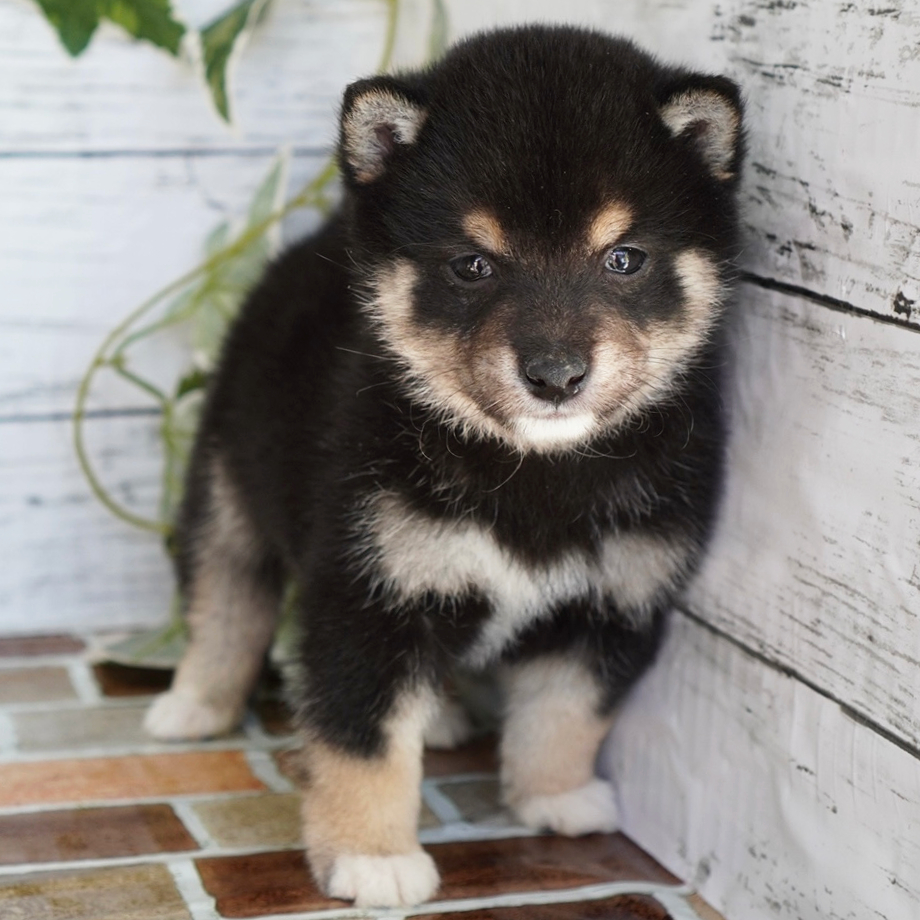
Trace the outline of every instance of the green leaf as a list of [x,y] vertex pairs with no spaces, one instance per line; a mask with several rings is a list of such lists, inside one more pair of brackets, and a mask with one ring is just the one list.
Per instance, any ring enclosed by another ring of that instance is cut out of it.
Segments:
[[205,388],[208,380],[208,376],[202,369],[196,368],[183,376],[180,380],[176,388],[175,399],[178,400],[188,393]]
[[46,18],[56,30],[67,51],[75,58],[86,49],[100,21],[106,19],[117,24],[134,37],[151,43],[174,55],[178,54],[185,27],[173,17],[170,0],[36,0]]
[[229,10],[201,29],[200,35],[206,82],[210,89],[215,106],[225,121],[230,121],[230,111],[227,87],[229,66],[235,55],[242,47],[266,10],[270,0],[240,0]]
[[448,44],[449,36],[449,15],[444,0],[433,0],[432,21],[428,47],[428,60],[437,60],[442,56]]

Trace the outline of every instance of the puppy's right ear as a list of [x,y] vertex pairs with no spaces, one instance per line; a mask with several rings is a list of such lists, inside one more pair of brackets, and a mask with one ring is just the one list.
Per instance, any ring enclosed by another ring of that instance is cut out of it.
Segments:
[[409,90],[394,79],[386,76],[356,81],[347,88],[342,107],[340,137],[340,164],[346,177],[359,184],[371,183],[383,175],[394,152],[399,145],[409,146],[414,144],[426,117],[426,110],[419,100],[415,99]]

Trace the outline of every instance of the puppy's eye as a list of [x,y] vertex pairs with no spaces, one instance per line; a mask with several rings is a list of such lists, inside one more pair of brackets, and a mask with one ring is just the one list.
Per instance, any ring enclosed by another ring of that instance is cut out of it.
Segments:
[[637,248],[629,247],[619,247],[608,251],[605,262],[605,269],[610,272],[625,275],[633,274],[641,268],[646,258],[646,254]]
[[478,254],[474,254],[453,259],[449,264],[451,270],[458,279],[468,282],[476,282],[491,276],[493,272],[491,265],[484,257]]

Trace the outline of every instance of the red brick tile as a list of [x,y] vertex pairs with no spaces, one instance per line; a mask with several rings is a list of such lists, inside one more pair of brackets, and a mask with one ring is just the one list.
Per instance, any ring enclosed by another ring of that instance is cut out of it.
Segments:
[[[427,848],[435,860],[443,878],[438,900],[480,897],[524,891],[557,890],[614,881],[649,881],[676,885],[677,880],[621,834],[572,839],[553,836],[432,845]],[[313,882],[300,851],[290,851],[235,857],[198,859],[197,863],[206,889],[216,899],[219,912],[228,918],[257,917],[263,914],[285,914],[341,906],[341,902],[324,898]]]
[[254,777],[241,751],[216,751],[45,761],[26,763],[0,764],[0,807],[67,802],[106,801],[201,793],[265,789],[264,785]]
[[520,891],[565,889],[606,882],[639,880],[675,884],[679,881],[647,854],[621,834],[593,835],[575,839],[557,836],[547,836],[466,843],[443,844],[429,848],[442,874],[442,888],[438,898],[448,899],[478,897]]
[[189,913],[167,868],[161,865],[145,865],[78,871],[61,871],[0,878],[0,916],[8,920],[189,920]]
[[0,704],[59,701],[77,698],[66,669],[54,667],[27,667],[0,671]]
[[173,672],[169,670],[126,666],[112,663],[94,665],[93,670],[103,695],[110,697],[119,697],[151,695],[167,690],[171,683]]
[[51,636],[9,637],[0,639],[0,657],[9,657],[76,654],[85,650],[85,644],[80,640],[74,637],[62,635]]
[[424,771],[426,777],[436,777],[466,773],[497,772],[498,768],[497,738],[493,734],[479,737],[460,747],[453,750],[426,750],[424,758]]
[[343,902],[325,898],[315,886],[301,851],[287,851],[234,857],[197,859],[196,863],[205,888],[215,899],[217,909],[221,916],[229,918],[248,918],[271,914],[280,914],[341,907]]
[[170,808],[165,805],[141,805],[106,808],[96,808],[0,816],[0,864],[7,865],[132,856],[155,853],[185,851],[198,849],[197,844]]
[[[462,916],[463,920],[673,920],[672,915],[654,899],[641,895],[625,895],[607,899],[547,905],[531,905],[513,908],[494,908],[464,912]],[[415,920],[445,920],[445,914],[419,915]]]

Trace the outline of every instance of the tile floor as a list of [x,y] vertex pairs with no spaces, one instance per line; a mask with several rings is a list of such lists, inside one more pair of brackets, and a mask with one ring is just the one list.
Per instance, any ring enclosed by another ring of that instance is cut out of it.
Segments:
[[[0,917],[22,920],[210,920],[276,917],[291,920],[329,920],[363,915],[345,903],[325,898],[312,884],[299,848],[295,745],[282,704],[270,697],[257,703],[240,732],[226,738],[194,744],[160,745],[146,738],[139,726],[150,695],[164,688],[169,678],[162,672],[87,663],[84,642],[71,636],[0,640]],[[576,840],[534,835],[517,826],[498,804],[494,745],[483,738],[457,752],[427,754],[420,836],[439,866],[443,880],[437,901],[411,911],[363,912],[364,916],[441,918],[458,913],[466,920],[719,920],[718,915],[623,835],[596,835]]]

